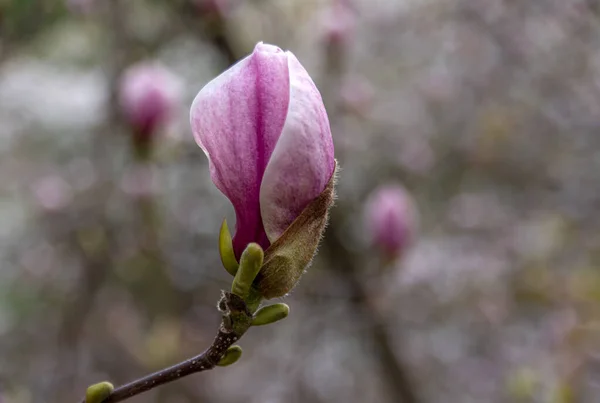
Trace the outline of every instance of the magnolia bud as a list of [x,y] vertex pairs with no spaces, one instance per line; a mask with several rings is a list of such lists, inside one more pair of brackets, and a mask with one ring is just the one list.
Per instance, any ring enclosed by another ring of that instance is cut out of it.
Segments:
[[356,17],[355,12],[349,1],[350,0],[334,0],[330,7],[325,11],[323,23],[324,31],[324,38],[325,42],[331,45],[345,45],[352,37],[356,27]]
[[176,77],[164,68],[156,64],[142,62],[128,68],[121,77],[119,92],[121,108],[126,119],[133,131],[137,142],[147,142],[156,132],[162,126],[170,122],[179,100],[181,88],[179,81]]
[[[191,109],[191,125],[196,141],[208,156],[212,181],[232,202],[236,215],[236,230],[232,242],[235,258],[239,260],[248,243],[255,242],[265,250],[265,264],[258,276],[255,284],[264,297],[271,298],[282,296],[289,292],[312,259],[326,223],[328,210],[333,201],[333,181],[335,166],[333,143],[327,114],[320,94],[307,72],[294,55],[275,46],[259,43],[251,54],[210,82],[197,94]],[[229,272],[235,272],[235,265],[225,258]],[[222,255],[227,248],[220,241]]]
[[413,201],[405,189],[401,186],[391,185],[378,188],[372,193],[367,202],[365,208],[365,214],[366,224],[372,243],[377,247],[389,258],[395,258],[402,254],[414,239],[418,224],[418,213]]

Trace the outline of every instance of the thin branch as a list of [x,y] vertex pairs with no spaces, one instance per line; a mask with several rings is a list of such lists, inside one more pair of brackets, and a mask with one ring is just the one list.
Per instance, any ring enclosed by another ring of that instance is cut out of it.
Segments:
[[[229,347],[241,338],[251,325],[252,321],[252,314],[243,299],[236,295],[224,292],[218,308],[223,312],[223,318],[217,334],[211,345],[202,353],[177,364],[116,388],[102,403],[113,403],[120,402],[164,384],[172,382],[189,375],[212,369],[217,365]],[[84,398],[81,403],[86,403]]]

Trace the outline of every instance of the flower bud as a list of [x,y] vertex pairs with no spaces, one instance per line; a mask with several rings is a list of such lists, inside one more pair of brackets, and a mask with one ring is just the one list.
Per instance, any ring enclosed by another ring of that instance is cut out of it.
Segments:
[[350,0],[335,0],[326,11],[324,15],[323,25],[324,31],[324,41],[330,45],[345,45],[350,41],[355,31],[356,25],[356,17],[355,12],[349,1]]
[[372,243],[381,250],[384,255],[389,258],[395,258],[402,254],[415,238],[418,222],[418,213],[413,201],[405,189],[395,185],[388,185],[376,189],[369,198],[365,207],[365,216],[366,224]]
[[[255,242],[265,250],[265,262],[255,284],[266,298],[285,295],[295,284],[313,256],[326,223],[328,209],[333,200],[333,181],[335,166],[333,143],[327,114],[320,94],[311,78],[294,55],[275,46],[259,43],[251,54],[210,82],[198,93],[191,108],[191,126],[196,140],[209,159],[211,178],[215,184],[232,203],[236,214],[236,230],[232,241],[235,257],[239,260],[242,252],[250,242]],[[287,268],[279,267],[285,260]]]
[[171,73],[161,66],[145,62],[141,62],[128,68],[122,76],[119,89],[120,103],[124,116],[134,132],[136,142],[148,142],[159,128],[171,120],[180,96],[181,89],[179,80]]

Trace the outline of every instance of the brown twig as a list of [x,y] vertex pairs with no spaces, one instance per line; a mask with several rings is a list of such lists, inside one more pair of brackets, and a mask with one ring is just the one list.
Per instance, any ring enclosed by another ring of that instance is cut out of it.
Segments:
[[[241,338],[251,325],[252,319],[252,314],[243,299],[234,294],[224,292],[218,308],[223,312],[223,319],[216,336],[211,345],[202,353],[177,364],[116,388],[102,403],[113,403],[120,402],[164,384],[169,383],[191,374],[212,369],[217,365],[230,346]],[[84,398],[81,403],[86,403]]]

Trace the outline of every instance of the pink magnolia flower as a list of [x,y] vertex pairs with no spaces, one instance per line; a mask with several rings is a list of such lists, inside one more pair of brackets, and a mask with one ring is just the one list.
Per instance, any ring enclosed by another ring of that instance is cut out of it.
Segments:
[[[308,73],[292,53],[271,45],[259,43],[251,54],[207,84],[196,97],[191,108],[191,126],[196,140],[209,159],[211,177],[214,183],[232,203],[236,214],[236,231],[233,240],[234,253],[238,259],[247,244],[254,241],[266,249],[286,231],[303,210],[326,189],[335,170],[334,150],[328,117],[320,94]],[[320,232],[313,237],[319,238]]]
[[377,189],[372,193],[367,202],[365,208],[365,217],[367,229],[371,238],[372,243],[376,246],[388,257],[395,257],[401,254],[414,239],[418,223],[418,213],[412,199],[404,188],[396,185],[387,185]]
[[119,92],[121,106],[125,117],[138,137],[143,140],[153,135],[158,128],[169,122],[178,103],[181,89],[179,81],[172,73],[157,64],[141,62],[128,68],[121,77]]

